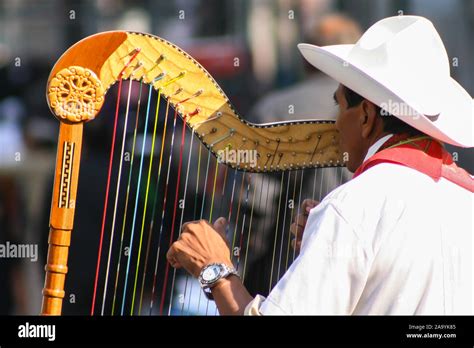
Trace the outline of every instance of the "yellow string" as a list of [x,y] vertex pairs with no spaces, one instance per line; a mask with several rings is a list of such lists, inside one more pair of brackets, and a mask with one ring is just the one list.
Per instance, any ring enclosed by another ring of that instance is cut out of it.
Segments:
[[161,87],[158,91],[158,96],[157,100],[155,117],[155,121],[152,140],[152,144],[150,156],[149,167],[146,189],[145,194],[144,211],[142,219],[142,224],[139,243],[138,257],[137,260],[136,270],[132,300],[130,315],[133,315],[134,304],[135,300],[137,284],[138,277],[138,273],[140,261],[141,251],[143,236],[146,214],[149,189],[152,167],[154,154],[154,150],[158,120],[159,109],[161,97]]
[[[233,252],[235,245],[237,230],[240,212],[242,195],[243,191],[243,187],[245,179],[245,175],[246,173],[244,170],[243,175],[241,181],[241,185],[240,189],[238,207],[236,216],[236,220],[233,238],[231,252],[231,256],[233,253]],[[230,224],[230,220],[228,223]]]
[[214,174],[213,188],[211,202],[210,213],[209,222],[212,223],[212,217],[214,201],[216,185],[217,177],[218,172],[219,162],[216,162],[215,175]]
[[[167,105],[165,119],[163,133],[161,147],[160,154],[160,158],[158,172],[158,177],[157,184],[159,184],[159,179],[161,175],[161,172],[163,160],[164,146],[166,137],[167,127],[168,118],[169,106],[170,101],[167,98]],[[146,270],[146,263],[145,261],[145,265],[143,278],[141,292],[140,296],[139,309],[138,313],[140,314],[142,309],[142,305],[143,295],[144,285]],[[158,186],[160,185],[157,185],[156,189],[158,192]],[[159,192],[154,193],[157,195],[158,193]],[[151,229],[149,233],[152,233]]]

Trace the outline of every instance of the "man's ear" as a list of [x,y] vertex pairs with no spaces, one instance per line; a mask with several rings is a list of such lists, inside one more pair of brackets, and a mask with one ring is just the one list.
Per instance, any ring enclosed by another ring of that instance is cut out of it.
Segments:
[[377,114],[377,110],[374,104],[367,100],[363,100],[361,104],[361,108],[362,114],[360,115],[362,135],[363,138],[369,138],[372,133],[375,129],[378,115]]

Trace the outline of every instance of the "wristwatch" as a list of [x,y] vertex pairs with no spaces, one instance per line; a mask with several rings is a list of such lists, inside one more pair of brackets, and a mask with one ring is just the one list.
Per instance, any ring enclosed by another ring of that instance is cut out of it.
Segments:
[[231,275],[235,275],[239,277],[239,275],[236,269],[227,265],[223,263],[212,263],[207,265],[202,269],[198,279],[206,297],[210,300],[214,300],[210,289],[215,286],[218,281]]

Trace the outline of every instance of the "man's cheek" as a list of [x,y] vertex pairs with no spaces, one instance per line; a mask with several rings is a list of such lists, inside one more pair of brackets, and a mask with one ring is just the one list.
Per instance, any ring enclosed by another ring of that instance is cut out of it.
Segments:
[[340,130],[339,131],[339,146],[342,152],[347,151],[347,139],[345,133],[343,129],[342,129]]

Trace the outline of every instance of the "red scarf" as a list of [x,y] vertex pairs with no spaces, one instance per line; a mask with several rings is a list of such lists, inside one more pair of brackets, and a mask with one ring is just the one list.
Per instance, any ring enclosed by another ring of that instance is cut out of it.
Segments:
[[437,181],[442,177],[471,192],[474,192],[474,179],[470,176],[468,172],[456,165],[451,156],[438,141],[428,137],[415,137],[411,138],[405,134],[393,136],[381,146],[378,152],[367,160],[358,168],[354,174],[354,178],[373,166],[382,163],[392,163],[406,166],[425,174]]

